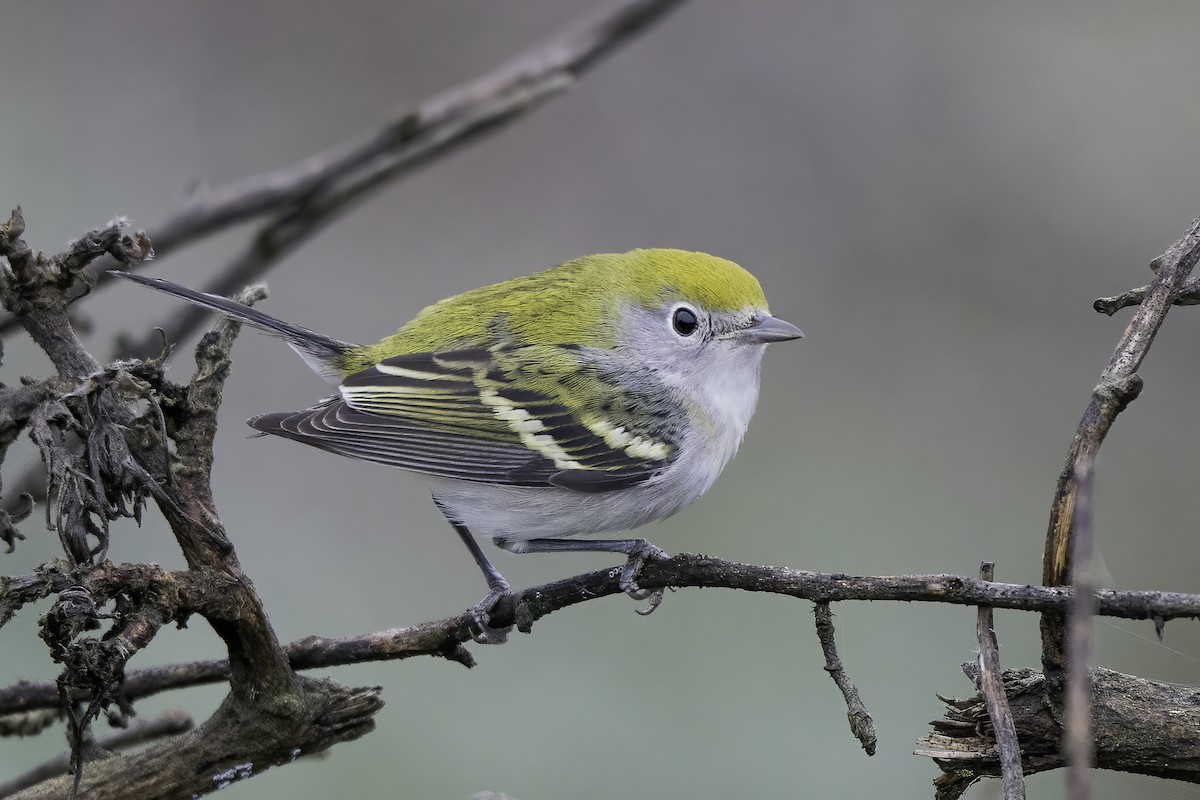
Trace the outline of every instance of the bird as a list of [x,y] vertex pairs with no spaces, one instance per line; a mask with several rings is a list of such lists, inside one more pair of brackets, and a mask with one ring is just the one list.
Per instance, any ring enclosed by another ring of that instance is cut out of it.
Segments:
[[415,473],[429,488],[433,501],[468,549],[487,581],[488,593],[471,610],[480,641],[503,641],[504,631],[489,626],[487,614],[511,587],[479,546],[478,535],[513,553],[597,551],[626,555],[619,579],[622,592],[657,607],[663,593],[641,590],[635,579],[646,561],[668,557],[644,538],[578,538],[629,531],[675,514],[705,493],[737,451],[758,402],[761,360],[767,344],[802,338],[801,329],[771,314],[759,280],[737,263],[705,253],[656,248],[580,257],[532,274],[470,290],[437,302],[376,344],[360,345],[333,339],[228,299],[157,278],[113,269],[115,275],[233,318],[282,339],[333,388],[333,395],[303,410],[262,414],[247,421],[252,429],[338,454]]

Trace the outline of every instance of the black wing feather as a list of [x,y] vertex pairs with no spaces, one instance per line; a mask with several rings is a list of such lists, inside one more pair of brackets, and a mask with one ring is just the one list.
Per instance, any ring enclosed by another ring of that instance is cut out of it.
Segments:
[[[292,439],[333,453],[439,477],[526,487],[559,487],[597,494],[635,486],[660,472],[670,461],[641,456],[615,446],[557,399],[513,384],[492,353],[482,349],[398,356],[346,377],[341,384],[342,396],[303,411],[267,414],[248,421],[258,431]],[[511,417],[524,413],[541,422],[535,437]]]

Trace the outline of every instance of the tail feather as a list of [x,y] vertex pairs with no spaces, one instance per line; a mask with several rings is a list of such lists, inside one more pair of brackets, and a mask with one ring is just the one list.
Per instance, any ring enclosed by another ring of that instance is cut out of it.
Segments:
[[160,278],[153,278],[113,269],[110,273],[134,282],[180,298],[199,306],[230,316],[269,334],[280,336],[299,354],[312,369],[333,383],[337,383],[343,375],[347,355],[360,346],[330,338],[306,328],[278,319],[256,309],[217,295],[197,291]]

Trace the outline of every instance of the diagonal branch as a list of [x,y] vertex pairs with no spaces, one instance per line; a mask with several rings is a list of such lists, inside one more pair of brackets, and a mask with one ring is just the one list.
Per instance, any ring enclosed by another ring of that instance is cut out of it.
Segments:
[[[684,0],[626,0],[534,48],[488,74],[449,89],[372,129],[285,167],[235,181],[215,189],[199,191],[172,215],[148,230],[159,258],[188,244],[239,223],[267,215],[276,215],[255,235],[253,244],[228,272],[206,289],[223,296],[260,277],[265,268],[344,213],[358,200],[392,180],[512,122],[564,90],[613,51],[643,33],[681,4]],[[112,258],[100,258],[89,269],[90,276],[101,286],[110,280],[106,270],[120,265]],[[16,321],[9,317],[0,320],[0,335],[14,330]],[[183,333],[194,331],[200,324],[192,321]]]
[[[320,177],[305,176],[312,186],[288,203],[256,233],[249,245],[205,290],[223,296],[263,276],[276,263],[394,179],[412,172],[510,123],[567,89],[603,56],[646,29],[683,0],[635,0],[581,25],[471,82],[445,91],[391,122],[359,144],[338,147]],[[161,326],[170,341],[176,341],[197,330],[211,313],[193,305],[176,312]],[[156,335],[130,346],[135,355],[152,353],[160,337]]]
[[1091,713],[1091,676],[1087,667],[1093,640],[1093,621],[1096,603],[1091,575],[1094,546],[1094,466],[1089,460],[1077,465],[1076,473],[1079,486],[1073,534],[1072,559],[1073,568],[1072,583],[1075,591],[1068,614],[1066,638],[1067,652],[1067,683],[1065,701],[1065,749],[1069,758],[1067,784],[1069,800],[1087,800],[1090,796],[1090,774],[1095,760]]
[[[562,92],[614,50],[650,29],[655,23],[682,4],[683,0],[624,0],[611,9],[527,51],[492,72],[449,89],[363,133],[285,167],[235,181],[218,188],[199,191],[166,220],[150,227],[149,237],[158,258],[233,225],[272,215],[253,236],[249,247],[203,289],[226,297],[264,274],[281,259],[385,185],[508,125]],[[158,355],[164,341],[177,342],[198,330],[209,316],[205,310],[187,305],[156,326],[160,330],[137,340],[119,339],[114,357]],[[43,472],[33,467],[14,482],[11,495],[27,493],[39,500],[45,497]],[[106,270],[120,265],[114,257],[100,256],[83,273],[90,282],[103,286],[112,279]],[[15,315],[0,316],[0,336],[20,327]],[[86,292],[81,287],[67,293],[72,301]]]
[[[146,720],[134,720],[124,729],[96,742],[95,747],[100,752],[126,749],[153,740],[184,733],[194,727],[190,716],[180,710],[170,710],[157,717]],[[36,767],[22,775],[0,784],[0,798],[6,798],[22,790],[67,772],[71,765],[71,753],[65,753]]]
[[[1015,724],[1005,691],[1003,678],[999,663],[999,646],[994,628],[993,609],[982,605],[977,613],[977,638],[979,649],[979,664],[977,674],[977,689],[984,699],[988,717],[992,725],[999,752],[1004,800],[1025,800],[1026,796],[1020,746],[1016,732]],[[994,575],[994,562],[982,562],[980,572],[981,579],[991,581]]]
[[830,675],[843,697],[847,707],[847,718],[852,732],[869,757],[876,753],[877,739],[876,726],[856,687],[847,674],[837,650],[832,611],[828,602],[822,601],[815,604],[814,610],[815,626],[825,659],[825,671]]
[[[1185,234],[1151,265],[1157,273],[1113,352],[1079,424],[1056,487],[1047,532],[1043,564],[1043,585],[1061,586],[1070,583],[1074,516],[1078,486],[1076,465],[1093,460],[1117,416],[1140,393],[1142,382],[1136,374],[1169,310],[1181,291],[1200,255],[1200,219],[1196,219]],[[1066,662],[1064,615],[1053,612],[1042,617],[1042,660],[1051,692],[1058,695]]]

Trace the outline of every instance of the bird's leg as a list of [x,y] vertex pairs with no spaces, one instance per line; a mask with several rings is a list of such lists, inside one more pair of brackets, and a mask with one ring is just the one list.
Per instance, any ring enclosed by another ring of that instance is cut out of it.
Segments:
[[505,537],[497,537],[492,540],[498,547],[516,553],[587,552],[610,552],[626,554],[628,558],[620,573],[620,587],[626,595],[636,600],[649,600],[648,608],[638,614],[649,615],[662,603],[663,589],[650,590],[642,589],[637,585],[637,578],[646,561],[668,559],[668,555],[662,550],[644,539],[600,540],[537,538],[524,540]]
[[483,573],[490,591],[473,607],[471,613],[480,633],[472,636],[477,642],[485,644],[500,644],[506,641],[507,635],[512,629],[512,625],[501,628],[492,627],[488,622],[487,615],[499,599],[510,592],[510,584],[491,563],[481,549],[478,542],[466,526],[452,518],[444,507],[434,499],[437,505],[461,539]]

